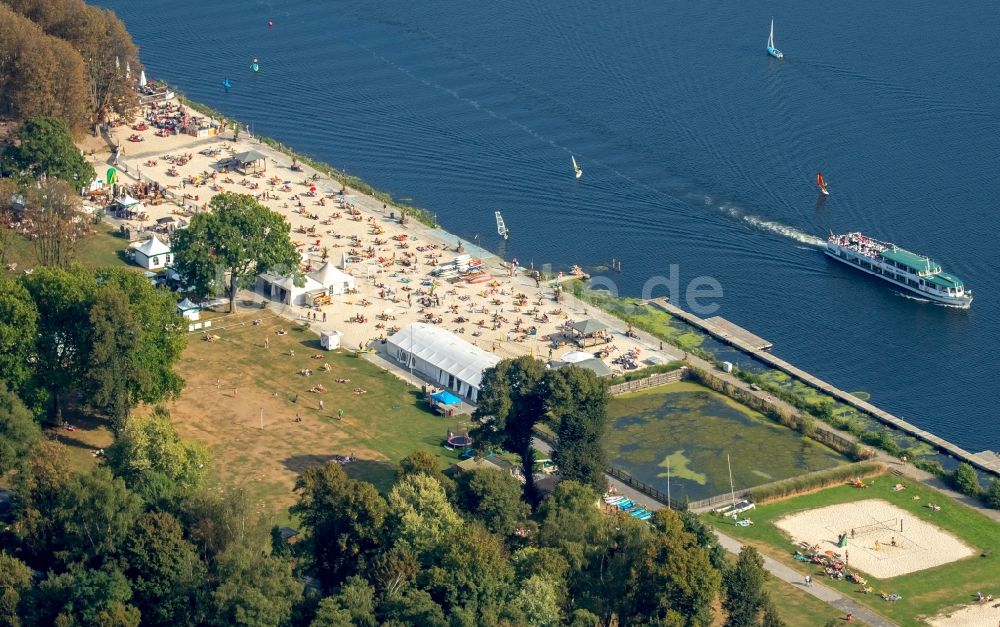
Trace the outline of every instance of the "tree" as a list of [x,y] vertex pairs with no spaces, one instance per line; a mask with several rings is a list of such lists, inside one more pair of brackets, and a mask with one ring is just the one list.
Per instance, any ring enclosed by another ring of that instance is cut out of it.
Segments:
[[13,479],[14,495],[12,511],[14,520],[13,531],[35,568],[45,569],[58,562],[51,555],[51,539],[58,536],[57,524],[51,513],[60,509],[63,495],[75,477],[68,466],[65,446],[54,441],[43,440],[24,459]]
[[131,411],[131,391],[141,389],[145,383],[145,372],[133,348],[142,341],[142,328],[134,317],[124,294],[110,287],[102,287],[97,291],[89,313],[90,337],[86,368],[87,374],[89,404],[102,411],[108,416],[114,432],[120,431]]
[[30,411],[24,405],[14,392],[7,389],[4,383],[0,380],[0,476],[4,475],[26,456],[29,451],[42,439],[42,433]]
[[449,502],[441,485],[435,479],[423,474],[418,474],[406,478],[396,483],[388,496],[388,506],[394,538],[397,546],[402,545],[411,549],[425,565],[430,563],[439,555],[454,532],[461,527],[462,521]]
[[230,309],[234,311],[237,291],[241,284],[258,274],[270,269],[297,270],[299,257],[289,237],[290,225],[282,215],[267,208],[248,194],[221,193],[212,198],[210,205],[213,211],[195,215],[188,228],[177,232],[174,243],[175,269],[202,293],[210,293],[221,268],[230,275],[229,287]]
[[79,189],[90,183],[95,178],[95,172],[73,143],[72,134],[67,123],[58,117],[37,116],[28,119],[18,133],[18,144],[7,147],[2,156],[2,169],[23,178],[36,179],[45,176],[63,180],[75,189]]
[[125,542],[124,558],[128,565],[126,573],[132,583],[134,600],[142,615],[144,625],[196,625],[202,623],[198,603],[207,573],[204,563],[199,559],[195,547],[183,538],[183,531],[177,519],[165,512],[151,512],[142,516]]
[[419,625],[423,627],[446,627],[450,624],[445,618],[443,610],[425,590],[411,589],[403,593],[386,598],[380,606],[380,612],[383,616],[382,624],[394,626],[413,625]]
[[609,400],[606,384],[591,371],[573,366],[548,371],[542,383],[549,420],[555,425],[558,443],[554,458],[562,478],[590,485],[601,493],[608,486],[604,473],[607,466],[602,442],[607,422],[606,406]]
[[629,584],[631,612],[648,617],[651,622],[657,620],[674,621],[682,616],[689,624],[707,625],[712,623],[712,609],[720,584],[720,575],[712,566],[704,549],[699,545],[696,536],[685,531],[680,517],[671,510],[660,510],[655,517],[656,532],[641,549],[640,566],[631,571],[632,580]]
[[986,502],[988,506],[994,509],[1000,509],[1000,479],[994,478],[991,483],[986,495]]
[[222,553],[238,547],[258,548],[266,542],[268,521],[258,509],[257,501],[242,487],[220,492],[203,489],[185,499],[180,506],[179,516],[188,538],[198,549],[202,559],[211,564],[215,564]]
[[374,627],[378,624],[375,613],[375,592],[369,583],[359,576],[353,576],[347,579],[337,594],[323,599],[320,603],[316,616],[312,622],[310,627]]
[[786,622],[781,618],[776,606],[770,599],[767,599],[765,603],[763,614],[761,622],[761,627],[786,627]]
[[128,580],[118,569],[110,568],[98,570],[90,569],[80,564],[73,564],[67,572],[60,574],[50,573],[47,579],[41,582],[33,593],[27,617],[28,624],[49,625],[99,625],[111,627],[137,627],[140,622],[140,612],[129,603],[132,593]]
[[75,133],[86,126],[90,116],[89,92],[83,59],[71,45],[60,39],[47,35],[32,21],[0,4],[0,46],[6,53],[0,63],[0,104],[9,116],[22,120],[34,116],[52,116],[64,119]]
[[543,627],[559,624],[560,614],[559,600],[554,583],[547,577],[539,575],[533,575],[521,584],[520,589],[513,601],[513,607],[525,624],[534,626]]
[[138,73],[141,67],[138,60],[138,51],[124,25],[112,11],[86,5],[80,0],[7,0],[9,5],[38,24],[46,33],[66,40],[75,48],[86,62],[90,91],[88,102],[92,107],[95,121],[103,121],[112,112],[127,118],[139,102],[126,68]]
[[417,474],[423,473],[437,480],[442,486],[450,497],[455,493],[455,482],[443,473],[440,464],[439,458],[424,450],[417,450],[400,460],[400,468],[397,474],[397,480]]
[[454,530],[438,552],[440,557],[428,568],[417,576],[418,585],[429,592],[436,603],[442,606],[455,624],[471,625],[498,624],[501,616],[513,595],[514,571],[505,553],[505,548],[501,539],[478,524],[468,524]]
[[47,403],[49,417],[56,423],[61,423],[62,396],[83,378],[89,334],[89,308],[96,285],[93,276],[77,266],[66,270],[57,268],[40,268],[22,279],[39,312],[35,353],[32,407]]
[[478,397],[479,403],[473,417],[487,423],[476,431],[476,437],[488,442],[496,442],[520,456],[525,480],[524,490],[528,503],[535,503],[537,497],[533,480],[534,465],[533,432],[535,424],[544,418],[545,408],[538,384],[545,372],[544,364],[529,355],[502,361],[495,366],[484,371]]
[[744,546],[741,550],[736,562],[722,575],[726,594],[722,604],[728,615],[727,626],[736,627],[754,627],[758,624],[759,616],[768,601],[764,585],[768,575],[763,567],[763,559],[754,547]]
[[11,627],[20,627],[22,623],[21,618],[22,614],[19,608],[21,602],[27,595],[33,583],[32,570],[21,561],[5,553],[0,552],[0,624],[7,625]]
[[[32,373],[31,361],[33,357],[38,319],[38,311],[29,293],[20,282],[0,276],[0,381],[5,381],[12,390],[22,392]],[[7,232],[7,228],[0,228],[0,231]]]
[[978,475],[975,469],[968,462],[962,462],[956,469],[953,475],[952,480],[953,485],[962,493],[968,496],[978,497],[981,492],[981,488]]
[[151,502],[156,502],[191,493],[199,487],[206,472],[209,454],[206,448],[199,443],[184,440],[179,437],[167,411],[157,407],[149,416],[131,416],[125,423],[114,443],[107,451],[107,465],[119,476],[123,478],[128,486]]
[[183,389],[184,381],[172,368],[180,357],[186,342],[182,320],[176,312],[175,298],[168,291],[154,287],[141,275],[118,267],[99,270],[96,277],[102,287],[96,291],[89,313],[91,325],[88,337],[85,385],[88,403],[108,414],[115,430],[119,430],[133,407],[140,402],[153,403],[176,396]]
[[481,468],[459,474],[457,482],[456,500],[459,507],[484,524],[489,530],[502,536],[510,536],[521,522],[530,514],[530,508],[521,499],[521,485],[511,474],[486,468]]
[[81,199],[78,192],[68,182],[55,178],[45,178],[40,180],[37,187],[29,187],[25,195],[27,203],[27,214],[34,224],[33,243],[37,259],[41,265],[53,267],[67,267],[74,258],[77,242],[87,234],[87,226],[80,213]]
[[301,520],[302,527],[308,532],[305,541],[299,544],[312,563],[314,572],[326,590],[333,590],[350,575],[361,572],[382,545],[387,511],[386,502],[371,484],[348,478],[341,465],[328,464],[309,468],[296,480],[295,490],[300,496],[290,511]]
[[549,498],[544,501],[539,509],[541,524],[538,536],[538,546],[558,548],[569,563],[571,570],[578,571],[585,566],[592,548],[598,545],[598,539],[603,528],[603,515],[597,505],[600,496],[590,487],[571,481],[563,481],[558,483]]
[[260,626],[290,626],[293,608],[302,597],[304,585],[293,575],[290,562],[276,557],[263,555],[250,549],[240,547],[224,553],[219,562],[218,573],[220,583],[212,595],[211,624],[227,627],[233,625]]

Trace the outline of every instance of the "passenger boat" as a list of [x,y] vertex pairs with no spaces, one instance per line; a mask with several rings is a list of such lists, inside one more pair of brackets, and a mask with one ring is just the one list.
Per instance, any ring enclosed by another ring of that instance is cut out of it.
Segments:
[[965,289],[964,283],[956,276],[943,272],[940,266],[929,258],[903,249],[894,244],[869,237],[859,232],[840,235],[830,234],[824,252],[830,257],[930,300],[951,306],[966,309],[970,307],[973,298],[971,290]]
[[767,45],[767,53],[777,59],[783,59],[783,54],[781,51],[774,47],[774,21],[772,17],[770,29],[770,33]]

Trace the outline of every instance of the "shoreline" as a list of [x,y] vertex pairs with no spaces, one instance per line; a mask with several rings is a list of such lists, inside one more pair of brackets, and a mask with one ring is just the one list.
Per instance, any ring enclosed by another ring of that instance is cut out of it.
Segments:
[[[353,200],[370,214],[378,214],[378,202],[383,203],[382,218],[386,206],[395,209],[406,209],[410,215],[421,222],[420,228],[405,227],[419,232],[421,236],[437,241],[443,248],[447,248],[450,242],[457,242],[466,249],[478,248],[439,227],[428,218],[431,213],[427,210],[393,202],[391,194],[377,190],[369,184],[356,177],[349,176],[307,155],[303,155],[275,139],[262,136],[252,136],[246,133],[241,133],[242,137],[239,142],[251,144],[262,153],[270,153],[269,158],[277,167],[287,167],[281,162],[285,159],[296,160],[303,166],[303,170],[295,175],[307,175],[306,168],[355,192]],[[562,296],[562,302],[572,299],[577,301],[574,310],[587,315],[589,307],[596,308],[617,323],[616,330],[620,331],[622,326],[632,323],[618,312],[581,298],[564,290]],[[174,89],[177,94],[177,100],[192,109],[220,119],[227,122],[219,136],[210,139],[225,141],[224,136],[234,134],[228,125],[242,123],[207,106],[188,99]],[[910,432],[922,441],[930,443],[936,450],[940,450],[955,457],[955,453],[947,448],[950,443],[926,431],[914,427]],[[673,349],[688,351],[703,357],[711,357],[710,361],[718,361],[714,356],[696,346],[688,347],[681,342],[655,333],[651,333],[656,339],[663,340]],[[507,262],[491,252],[482,249],[472,251],[496,272],[506,272]],[[989,473],[1000,474],[1000,466],[995,468],[956,446],[950,445],[956,450],[969,456],[964,458]],[[862,408],[861,411],[883,424],[887,424],[880,415]],[[197,203],[188,203],[184,197],[172,193],[176,201],[193,208],[197,207]],[[733,346],[752,358],[756,358],[752,352],[747,352],[742,346]],[[808,385],[812,385],[808,380],[794,374],[794,378]],[[522,278],[522,283],[531,282],[521,273],[519,277],[511,277],[511,284],[515,278]],[[141,170],[135,175],[151,181],[156,180],[149,177],[142,177]],[[698,328],[681,317],[680,321],[685,322],[693,328]],[[889,422],[889,426],[899,429],[899,426]],[[642,343],[649,348],[650,342],[646,341]],[[659,350],[663,351],[663,342],[661,341]],[[907,433],[907,429],[901,429],[902,433]],[[944,447],[938,442],[945,442]],[[887,413],[875,408],[878,412]],[[815,378],[805,372],[808,377]],[[276,160],[275,156],[283,157]]]

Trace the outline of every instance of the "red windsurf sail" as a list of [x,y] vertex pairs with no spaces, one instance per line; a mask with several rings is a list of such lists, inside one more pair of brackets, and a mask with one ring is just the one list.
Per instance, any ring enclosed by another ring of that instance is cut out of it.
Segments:
[[821,172],[817,174],[817,185],[822,188],[826,188],[826,183]]

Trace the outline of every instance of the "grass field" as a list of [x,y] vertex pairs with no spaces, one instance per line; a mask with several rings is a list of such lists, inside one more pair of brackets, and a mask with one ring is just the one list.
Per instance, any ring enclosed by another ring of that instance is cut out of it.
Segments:
[[[125,262],[118,252],[127,248],[128,242],[117,235],[117,231],[105,223],[95,227],[95,232],[77,243],[74,260],[89,268],[118,265],[126,265],[139,271],[139,267]],[[27,238],[17,234],[11,234],[10,240],[6,254],[5,263],[18,263],[18,271],[35,267],[38,262],[32,242]]]
[[[444,468],[458,460],[457,453],[442,448],[447,429],[459,426],[464,418],[446,419],[431,413],[417,390],[365,360],[340,351],[322,351],[315,333],[263,311],[215,319],[212,333],[220,337],[216,342],[205,342],[200,334],[194,334],[177,368],[188,384],[178,400],[167,405],[181,436],[207,444],[212,454],[213,480],[222,486],[244,486],[262,503],[278,515],[295,500],[291,489],[298,474],[307,467],[324,463],[333,455],[356,455],[359,460],[344,467],[351,476],[372,482],[383,491],[390,487],[398,461],[418,448],[438,455]],[[320,383],[328,390],[318,395],[307,390]],[[310,368],[314,373],[306,378],[298,372]],[[264,318],[258,327],[251,323],[256,316]],[[289,331],[285,336],[275,335],[279,327]],[[332,366],[328,373],[320,369],[325,362]],[[355,387],[366,390],[366,394],[355,394]],[[350,383],[337,383],[337,378],[350,379]],[[322,398],[326,409],[318,409]],[[263,348],[266,337],[270,348]]]
[[[718,526],[723,531],[748,543],[805,574],[817,575],[815,565],[796,562],[792,557],[794,546],[772,522],[788,514],[834,504],[873,498],[884,499],[905,510],[911,515],[933,524],[955,535],[976,551],[975,556],[933,568],[885,580],[868,579],[876,593],[867,595],[857,592],[857,584],[823,578],[819,580],[902,625],[920,625],[922,618],[933,616],[945,608],[969,603],[977,591],[997,595],[1000,591],[1000,554],[1000,526],[972,509],[958,503],[923,485],[908,483],[906,490],[895,492],[890,488],[902,479],[892,475],[882,475],[871,480],[872,486],[866,489],[858,489],[845,485],[758,506],[751,516],[755,524],[750,527],[737,527],[716,516],[706,515],[706,520]],[[881,600],[880,592],[901,594],[903,599],[893,603]],[[938,504],[942,509],[936,512],[927,507],[928,502]],[[980,552],[992,552],[991,557],[981,557]]]

